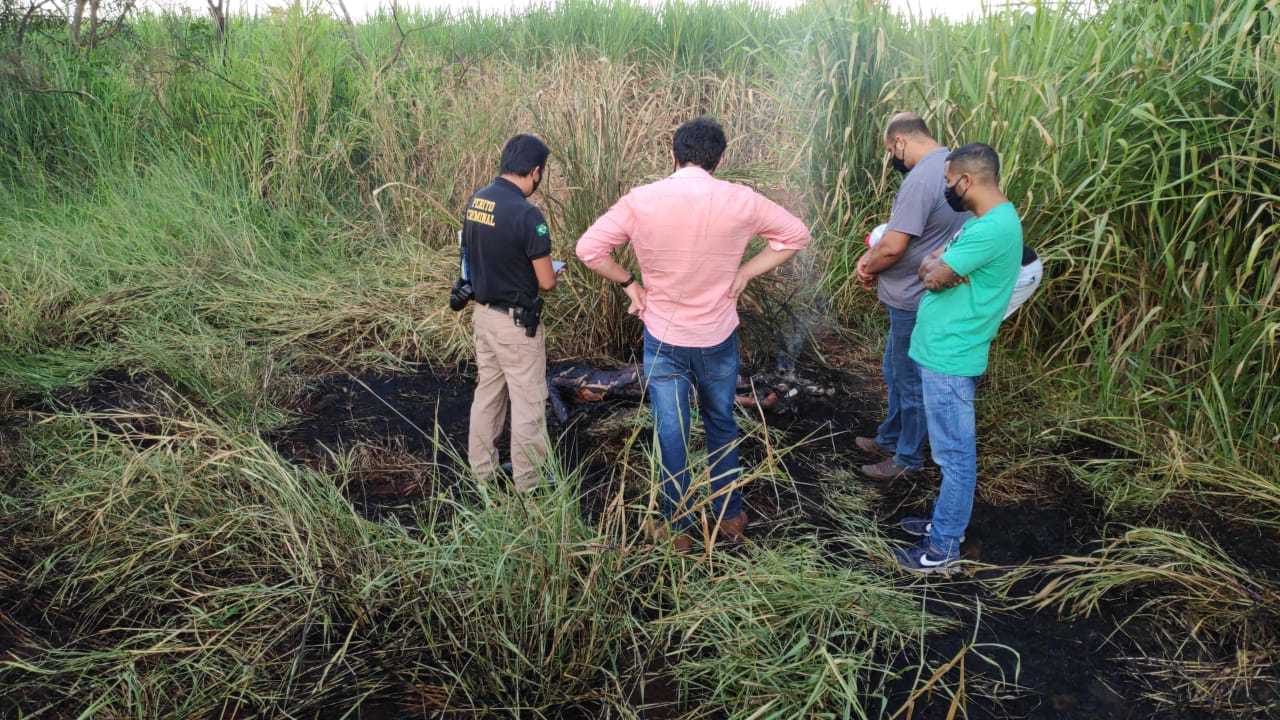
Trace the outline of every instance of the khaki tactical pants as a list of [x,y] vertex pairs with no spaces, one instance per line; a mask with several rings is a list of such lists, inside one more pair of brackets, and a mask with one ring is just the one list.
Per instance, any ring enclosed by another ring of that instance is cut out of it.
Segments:
[[544,406],[548,398],[545,342],[541,325],[533,338],[527,337],[524,328],[516,326],[507,312],[476,304],[473,316],[474,336],[478,378],[470,418],[469,443],[469,462],[476,477],[482,481],[492,476],[497,469],[498,457],[495,443],[503,428],[510,408],[513,477],[517,491],[529,491],[537,485],[540,467],[546,456],[548,443]]

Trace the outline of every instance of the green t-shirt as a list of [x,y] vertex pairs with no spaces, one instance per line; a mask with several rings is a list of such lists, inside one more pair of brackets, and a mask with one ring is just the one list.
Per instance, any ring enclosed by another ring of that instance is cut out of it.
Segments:
[[1007,308],[1020,268],[1023,234],[1020,220],[1013,205],[1007,202],[993,208],[981,217],[968,220],[941,256],[942,260],[957,274],[968,278],[968,282],[944,290],[926,292],[918,308],[917,320],[911,337],[909,357],[935,373],[972,377],[982,375],[987,369],[989,348]]

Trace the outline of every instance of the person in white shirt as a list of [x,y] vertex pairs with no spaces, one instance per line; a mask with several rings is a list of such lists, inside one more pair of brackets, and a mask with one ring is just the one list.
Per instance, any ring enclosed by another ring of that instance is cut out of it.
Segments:
[[1043,277],[1043,265],[1036,252],[1030,246],[1023,244],[1021,267],[1008,307],[1002,319],[1006,319],[1010,316],[1033,295],[1040,285]]

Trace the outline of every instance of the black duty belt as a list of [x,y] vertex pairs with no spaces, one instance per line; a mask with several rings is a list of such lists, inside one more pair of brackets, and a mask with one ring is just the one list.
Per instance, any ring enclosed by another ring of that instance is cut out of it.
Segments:
[[512,318],[517,327],[524,328],[526,336],[535,338],[537,329],[541,321],[541,315],[543,303],[541,298],[537,298],[534,307],[529,308],[500,301],[480,304],[507,315]]

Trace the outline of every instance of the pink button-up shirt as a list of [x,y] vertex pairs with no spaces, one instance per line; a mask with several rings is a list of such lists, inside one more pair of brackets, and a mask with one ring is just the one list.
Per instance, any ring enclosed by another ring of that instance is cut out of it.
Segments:
[[800,250],[810,244],[810,234],[803,222],[774,202],[746,186],[719,180],[698,166],[689,166],[660,181],[632,189],[580,237],[575,253],[587,266],[595,268],[616,249],[629,241],[638,259],[647,296],[646,306],[641,318],[650,334],[663,343],[676,346],[703,348],[717,345],[727,339],[739,324],[736,301],[728,295],[750,240],[759,234],[775,250]]

